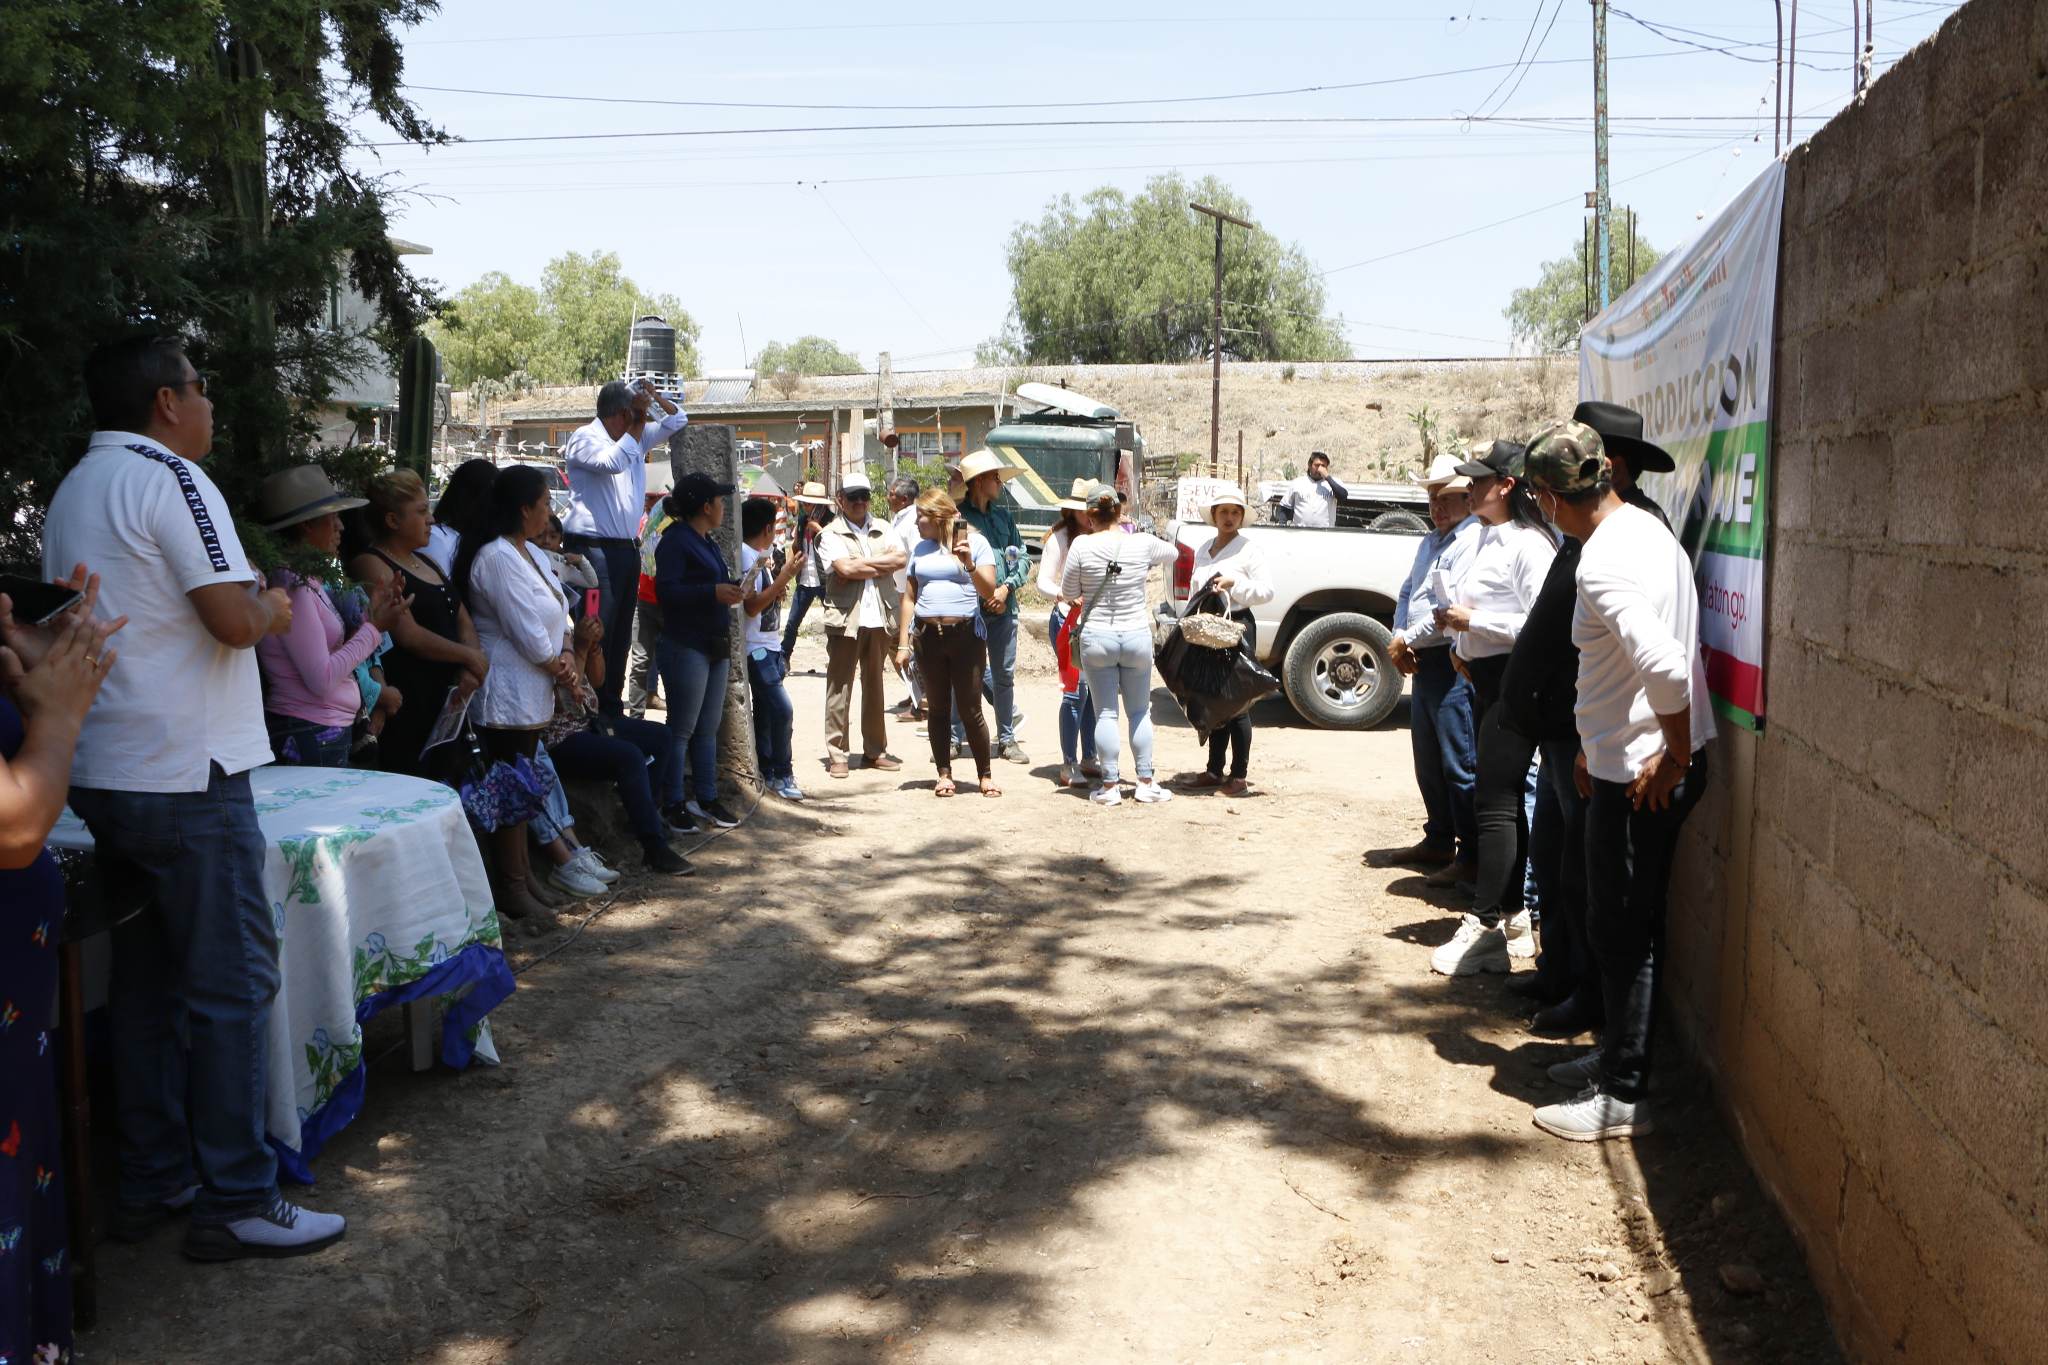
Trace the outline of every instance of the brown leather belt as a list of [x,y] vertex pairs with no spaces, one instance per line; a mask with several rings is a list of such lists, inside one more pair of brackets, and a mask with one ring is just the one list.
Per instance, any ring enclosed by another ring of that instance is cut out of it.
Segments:
[[954,616],[952,617],[929,617],[917,618],[917,624],[921,627],[929,626],[941,628],[964,626],[973,624],[974,618],[970,616]]

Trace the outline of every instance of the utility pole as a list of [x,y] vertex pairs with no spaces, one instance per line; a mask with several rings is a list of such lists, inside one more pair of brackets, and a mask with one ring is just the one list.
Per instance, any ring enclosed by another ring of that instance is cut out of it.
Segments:
[[1212,394],[1210,475],[1213,479],[1218,474],[1220,429],[1220,376],[1222,319],[1223,227],[1226,222],[1251,230],[1256,230],[1255,224],[1207,205],[1191,203],[1190,207],[1198,213],[1212,217],[1215,221],[1213,306],[1212,311]]
[[1598,295],[1600,309],[1604,311],[1610,304],[1611,252],[1607,71],[1607,0],[1591,0],[1593,10],[1594,50],[1596,172],[1596,216]]

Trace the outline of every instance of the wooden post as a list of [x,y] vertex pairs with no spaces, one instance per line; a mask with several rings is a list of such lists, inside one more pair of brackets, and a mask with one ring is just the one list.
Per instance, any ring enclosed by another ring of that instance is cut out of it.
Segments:
[[1240,428],[1237,433],[1237,482],[1241,492],[1244,487],[1244,432]]

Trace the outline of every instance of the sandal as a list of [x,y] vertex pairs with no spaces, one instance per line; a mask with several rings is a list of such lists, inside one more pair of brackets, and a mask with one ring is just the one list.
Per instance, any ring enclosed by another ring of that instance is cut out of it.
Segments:
[[978,784],[981,795],[986,798],[997,798],[1002,796],[1003,792],[990,775],[983,775],[978,778]]
[[950,798],[956,794],[956,784],[950,775],[941,775],[936,779],[934,791],[935,796],[942,798]]

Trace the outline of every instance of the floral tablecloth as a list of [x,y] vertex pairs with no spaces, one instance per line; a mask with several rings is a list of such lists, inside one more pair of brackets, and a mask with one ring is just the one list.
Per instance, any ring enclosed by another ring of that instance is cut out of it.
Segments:
[[[457,795],[447,787],[402,775],[270,765],[249,774],[267,851],[264,882],[279,934],[281,987],[271,1014],[267,1129],[285,1175],[310,1184],[309,1161],[360,1110],[365,1084],[362,1024],[385,1008],[439,998],[447,1005],[439,1055],[446,1064],[462,1069],[474,1056],[494,1065],[498,1060],[486,1015],[514,989],[482,860]],[[48,840],[55,847],[89,851],[93,837],[68,809]]]

